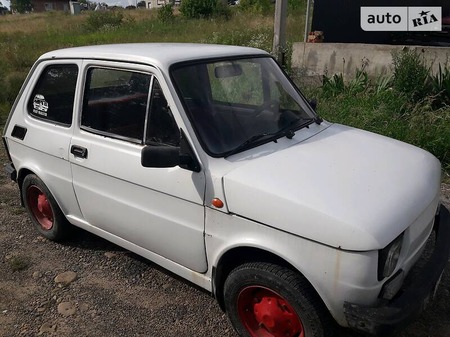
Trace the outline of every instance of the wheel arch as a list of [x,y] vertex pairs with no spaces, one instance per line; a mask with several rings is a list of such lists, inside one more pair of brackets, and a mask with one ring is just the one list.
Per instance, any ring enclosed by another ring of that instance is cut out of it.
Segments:
[[20,194],[21,205],[24,206],[24,203],[22,189],[23,182],[26,176],[32,174],[33,174],[39,177],[35,172],[28,168],[21,168],[18,173],[17,182],[19,188]]
[[47,183],[48,175],[44,174],[44,172],[35,167],[32,167],[24,166],[19,169],[17,178],[17,182],[19,189],[20,193],[21,205],[24,206],[24,203],[22,189],[23,182],[26,176],[33,174],[39,178],[45,185],[55,199],[56,202],[61,209],[61,206],[59,202],[60,201],[56,197],[51,185]]
[[244,246],[240,246],[229,249],[221,256],[218,262],[213,268],[212,272],[213,284],[213,294],[219,304],[220,308],[225,312],[224,298],[223,293],[225,281],[232,270],[243,263],[252,262],[266,262],[273,263],[292,270],[305,280],[315,294],[323,301],[313,285],[310,282],[300,271],[287,261],[278,255],[258,247]]

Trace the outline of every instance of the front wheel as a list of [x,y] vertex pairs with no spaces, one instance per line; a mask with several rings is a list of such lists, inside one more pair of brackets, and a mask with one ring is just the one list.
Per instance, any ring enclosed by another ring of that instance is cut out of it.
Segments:
[[274,264],[261,262],[251,262],[236,267],[230,274],[225,282],[224,289],[225,307],[232,324],[239,335],[245,337],[327,337],[332,335],[332,329],[331,318],[324,305],[307,281],[298,274],[291,270]]
[[46,185],[35,174],[29,174],[24,179],[22,186],[22,195],[25,206],[34,225],[42,236],[50,240],[56,241],[60,241],[66,238],[71,233],[72,227],[65,217]]

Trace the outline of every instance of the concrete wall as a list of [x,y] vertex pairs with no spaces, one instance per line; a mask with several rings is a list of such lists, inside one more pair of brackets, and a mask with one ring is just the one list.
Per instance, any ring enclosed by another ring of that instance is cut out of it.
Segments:
[[378,75],[392,72],[392,62],[391,51],[406,48],[415,49],[423,54],[427,63],[436,71],[439,63],[450,67],[450,47],[397,46],[389,45],[336,43],[302,43],[293,44],[292,66],[309,76],[314,76],[326,74],[330,76],[337,73],[341,73],[352,78],[356,72],[357,68],[361,69],[365,63],[365,69],[370,76],[376,77]]

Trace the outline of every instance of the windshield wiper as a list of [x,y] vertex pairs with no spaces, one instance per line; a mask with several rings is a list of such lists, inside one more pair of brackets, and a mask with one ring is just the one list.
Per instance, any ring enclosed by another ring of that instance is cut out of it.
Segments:
[[[247,147],[251,144],[264,137],[271,137],[274,141],[277,139],[285,136],[289,139],[292,139],[295,135],[294,128],[300,128],[306,126],[310,124],[314,121],[314,118],[303,118],[301,119],[297,119],[290,121],[288,125],[279,130],[275,132],[267,133],[262,133],[254,135],[233,149],[228,152],[225,156],[225,158],[230,156],[238,152]],[[301,120],[302,123],[298,124]]]
[[225,158],[234,154],[245,148],[250,144],[253,143],[261,138],[266,137],[264,136],[269,136],[272,134],[270,133],[260,133],[262,134],[258,134],[254,135],[236,147],[228,152],[225,156]]

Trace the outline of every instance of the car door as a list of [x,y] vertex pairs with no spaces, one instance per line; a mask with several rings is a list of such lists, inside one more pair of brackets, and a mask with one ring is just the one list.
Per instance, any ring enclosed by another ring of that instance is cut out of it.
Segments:
[[179,128],[173,116],[167,100],[173,102],[164,92],[160,81],[150,67],[131,65],[127,68],[118,63],[97,61],[84,63],[85,85],[81,110],[80,127],[75,130],[71,143],[71,160],[74,188],[85,221],[101,230],[198,272],[204,272],[207,268],[203,235],[204,231],[204,194],[205,178],[203,172],[194,172],[179,167],[165,168],[146,168],[141,165],[141,150],[147,144],[174,146],[179,145]]

